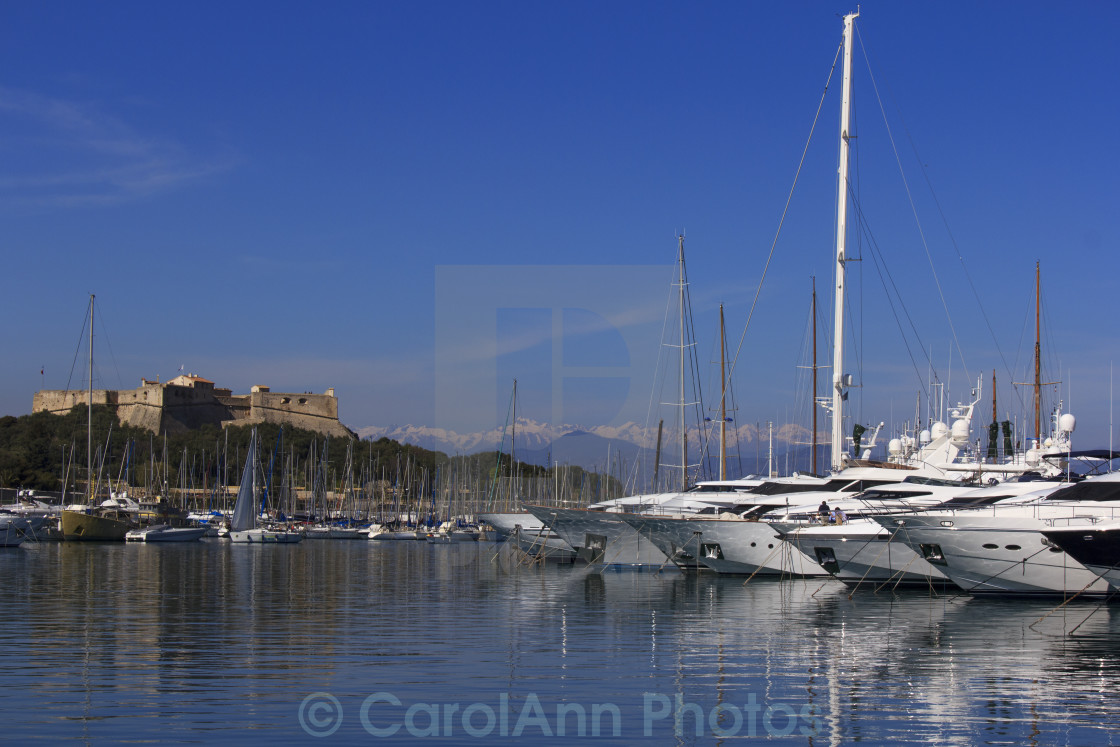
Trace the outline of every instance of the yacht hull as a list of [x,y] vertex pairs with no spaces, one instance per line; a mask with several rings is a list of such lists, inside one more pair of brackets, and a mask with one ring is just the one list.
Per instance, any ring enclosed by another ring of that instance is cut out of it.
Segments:
[[654,569],[669,565],[669,559],[656,545],[633,529],[619,513],[538,506],[526,506],[527,510],[543,523],[556,532],[576,553],[578,557],[593,565],[636,569],[647,568]]
[[968,526],[937,527],[929,526],[911,526],[912,518],[906,518],[907,523],[896,536],[945,573],[956,585],[973,594],[1007,594],[1041,596],[1103,595],[1109,592],[1109,584],[1059,548],[1048,543],[1039,528],[1005,528],[997,518],[989,522],[970,521]]
[[893,541],[890,533],[877,524],[866,520],[839,527],[811,527],[795,529],[785,535],[785,539],[839,580],[851,585],[887,585],[952,586],[950,579],[918,554],[914,549],[900,541]]
[[792,545],[780,539],[775,529],[765,522],[738,520],[653,517],[639,517],[630,520],[641,526],[640,534],[655,541],[664,549],[674,548],[689,554],[706,567],[718,573],[739,575],[796,576],[812,577],[829,575],[819,564]]
[[198,541],[207,534],[209,527],[151,527],[143,529],[129,531],[126,535],[126,541],[152,543],[169,543]]
[[133,526],[131,522],[111,517],[66,510],[61,512],[61,528],[64,541],[123,541],[127,533]]
[[527,512],[517,513],[491,513],[479,515],[479,520],[493,527],[497,541],[511,541],[517,544],[518,548],[532,558],[560,562],[575,562],[576,552],[561,536],[545,525],[538,518]]

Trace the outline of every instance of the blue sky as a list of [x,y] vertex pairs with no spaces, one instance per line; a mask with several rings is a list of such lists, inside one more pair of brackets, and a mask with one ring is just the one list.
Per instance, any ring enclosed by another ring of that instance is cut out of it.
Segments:
[[[4,1],[0,21],[0,227],[5,269],[0,414],[26,414],[36,389],[66,387],[89,293],[99,298],[97,386],[132,388],[143,377],[173,377],[181,367],[241,392],[258,383],[289,391],[338,390],[342,420],[353,427],[413,423],[467,430],[493,427],[516,375],[528,418],[645,422],[679,233],[684,230],[699,351],[706,372],[715,354],[716,306],[724,302],[733,348],[741,335],[841,33],[843,7],[832,3],[654,2],[27,3]],[[909,420],[931,366],[957,399],[967,398],[970,379],[997,371],[1001,411],[1020,407],[1009,381],[1024,381],[1033,349],[1033,263],[1043,263],[1045,371],[1079,420],[1077,445],[1107,446],[1117,336],[1112,328],[1120,150],[1114,3],[862,3],[855,71],[860,205],[908,317],[897,323],[868,248],[852,282],[861,292],[852,327],[859,342],[857,420]],[[799,393],[811,275],[829,309],[839,80],[827,99],[735,371],[739,423],[805,419]],[[913,198],[913,212],[879,112],[881,99]]]

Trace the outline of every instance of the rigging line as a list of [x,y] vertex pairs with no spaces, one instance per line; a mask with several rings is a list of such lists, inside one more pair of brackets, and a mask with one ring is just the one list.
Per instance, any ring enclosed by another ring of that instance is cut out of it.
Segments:
[[[666,338],[669,313],[672,303],[672,294],[667,298],[663,321],[661,340],[658,349],[658,359],[655,365],[655,378],[651,386],[649,402],[647,406],[647,414],[643,430],[647,444],[652,426],[651,421],[655,407],[654,402],[661,402],[666,378],[661,372],[663,363],[663,352],[666,346]],[[633,474],[634,486],[637,493],[638,469],[638,459],[636,459]],[[658,388],[658,379],[661,384],[661,393]],[[674,272],[677,270],[674,262]]]
[[[1012,376],[1012,370],[1008,366],[1007,360],[968,268],[939,199],[934,189],[927,170],[899,107],[888,84],[886,84],[888,95],[895,104],[895,109],[898,114],[905,134],[927,187],[955,253],[960,263],[967,282],[983,318],[998,354],[1008,376]],[[868,55],[864,49],[865,58]]]
[[70,391],[70,384],[72,383],[74,371],[76,367],[76,362],[81,351],[82,345],[85,339],[87,329],[86,324],[90,316],[89,309],[89,305],[93,303],[92,295],[83,318],[83,323],[71,368],[66,387],[66,391]]
[[735,354],[732,358],[727,375],[729,379],[735,370],[753,314],[757,306],[762,287],[780,235],[807,155],[808,149],[817,125],[827,92],[843,47],[842,42],[838,49],[831,68],[806,142],[780,219],[778,228],[774,238],[753,300]]
[[935,285],[949,324],[952,336],[967,377],[972,378],[968,368],[940,281],[933,263],[928,244],[916,207],[911,190],[902,165],[895,140],[885,113],[883,104],[874,75],[871,69],[870,62],[860,36],[860,44],[868,70],[868,76],[875,94],[895,159],[898,166],[903,184],[917,227],[921,242],[931,269]]
[[[110,359],[117,374],[118,382],[118,386],[122,389],[124,388],[123,381],[120,374],[119,366],[115,358],[115,353],[114,353],[101,310],[99,307],[96,311],[96,319],[99,323],[102,330],[102,335],[109,353]],[[105,306],[102,302],[101,307]]]
[[685,284],[684,297],[687,308],[687,319],[689,338],[692,342],[692,351],[689,360],[693,384],[694,416],[697,420],[698,456],[699,460],[698,467],[700,476],[704,476],[703,464],[708,452],[710,440],[710,434],[703,426],[703,403],[702,386],[700,382],[699,360],[696,351],[696,340],[695,325],[691,302],[691,295],[687,282],[687,268],[684,268],[684,280]]
[[[854,200],[853,195],[853,201],[859,223],[867,233],[869,254],[886,292],[887,300],[898,327],[908,354],[919,382],[922,382],[922,377],[901,322],[898,312],[895,306],[895,295],[903,309],[903,314],[908,322],[915,337],[921,342],[921,336],[918,332],[914,323],[906,308],[903,298],[888,269],[877,242],[872,234],[859,202]],[[925,353],[924,345],[922,351],[927,363],[937,378],[936,368]],[[889,285],[886,278],[890,280]]]
[[[1013,371],[1018,373],[1020,365],[1024,341],[1027,331],[1031,314],[1034,304],[1034,295],[1033,289],[1028,298],[1027,309],[1023,316],[1023,323],[1020,330],[1020,336],[1016,350],[1016,356]],[[1012,393],[1018,401],[1020,410],[1026,411],[1026,404],[1022,392],[1018,385],[1014,384],[1015,380],[1019,377],[1014,372],[1010,379],[1012,383]],[[1024,380],[1028,376],[1024,373]]]

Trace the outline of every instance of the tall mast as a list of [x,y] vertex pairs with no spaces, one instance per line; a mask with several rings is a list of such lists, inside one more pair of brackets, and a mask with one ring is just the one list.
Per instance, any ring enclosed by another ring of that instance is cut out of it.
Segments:
[[725,329],[723,304],[720,304],[720,362],[721,384],[720,415],[720,427],[719,480],[726,480],[726,384],[725,361]]
[[681,492],[687,490],[687,445],[685,391],[685,274],[684,265],[683,234],[678,236],[679,250],[678,266],[679,270],[678,298],[680,311],[679,330],[679,341],[680,347],[679,368],[680,445],[681,449]]
[[[516,419],[516,397],[517,381],[515,378],[513,382],[512,401],[512,420],[511,443],[510,472],[510,487],[508,495],[507,510],[514,502],[514,475],[515,455]],[[498,479],[501,478],[499,473]]]
[[1040,263],[1036,260],[1036,336],[1034,366],[1034,441],[1040,442],[1040,399],[1041,384],[1040,359]]
[[92,458],[92,400],[93,368],[93,341],[94,307],[95,295],[91,294],[90,299],[89,359],[88,357],[89,372],[87,396],[87,480],[90,503],[93,503]]
[[811,398],[812,422],[811,447],[811,470],[813,474],[818,474],[817,467],[817,440],[818,436],[817,407],[817,394],[818,390],[817,373],[817,362],[816,355],[817,349],[816,308],[815,275],[812,280],[811,318],[812,326],[812,346],[813,350],[812,365],[812,387]]
[[846,250],[847,190],[849,167],[849,143],[853,20],[858,16],[858,12],[844,16],[844,48],[842,102],[837,200],[835,287],[834,326],[831,463],[833,469],[841,469],[843,462],[843,402],[845,390],[843,366],[844,319],[843,315]]

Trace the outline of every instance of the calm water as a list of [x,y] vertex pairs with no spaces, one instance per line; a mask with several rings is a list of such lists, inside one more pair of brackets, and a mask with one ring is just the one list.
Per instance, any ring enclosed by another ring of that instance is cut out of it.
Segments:
[[467,744],[580,738],[627,743],[646,737],[658,743],[713,743],[753,737],[800,744],[901,741],[943,744],[1117,744],[1120,740],[1120,605],[1074,604],[1047,617],[1051,603],[850,592],[835,581],[773,582],[664,573],[599,573],[580,567],[517,566],[499,546],[353,541],[306,541],[297,546],[251,547],[209,540],[184,546],[47,543],[0,551],[0,650],[5,740],[306,743],[322,733],[321,743],[443,741]]

